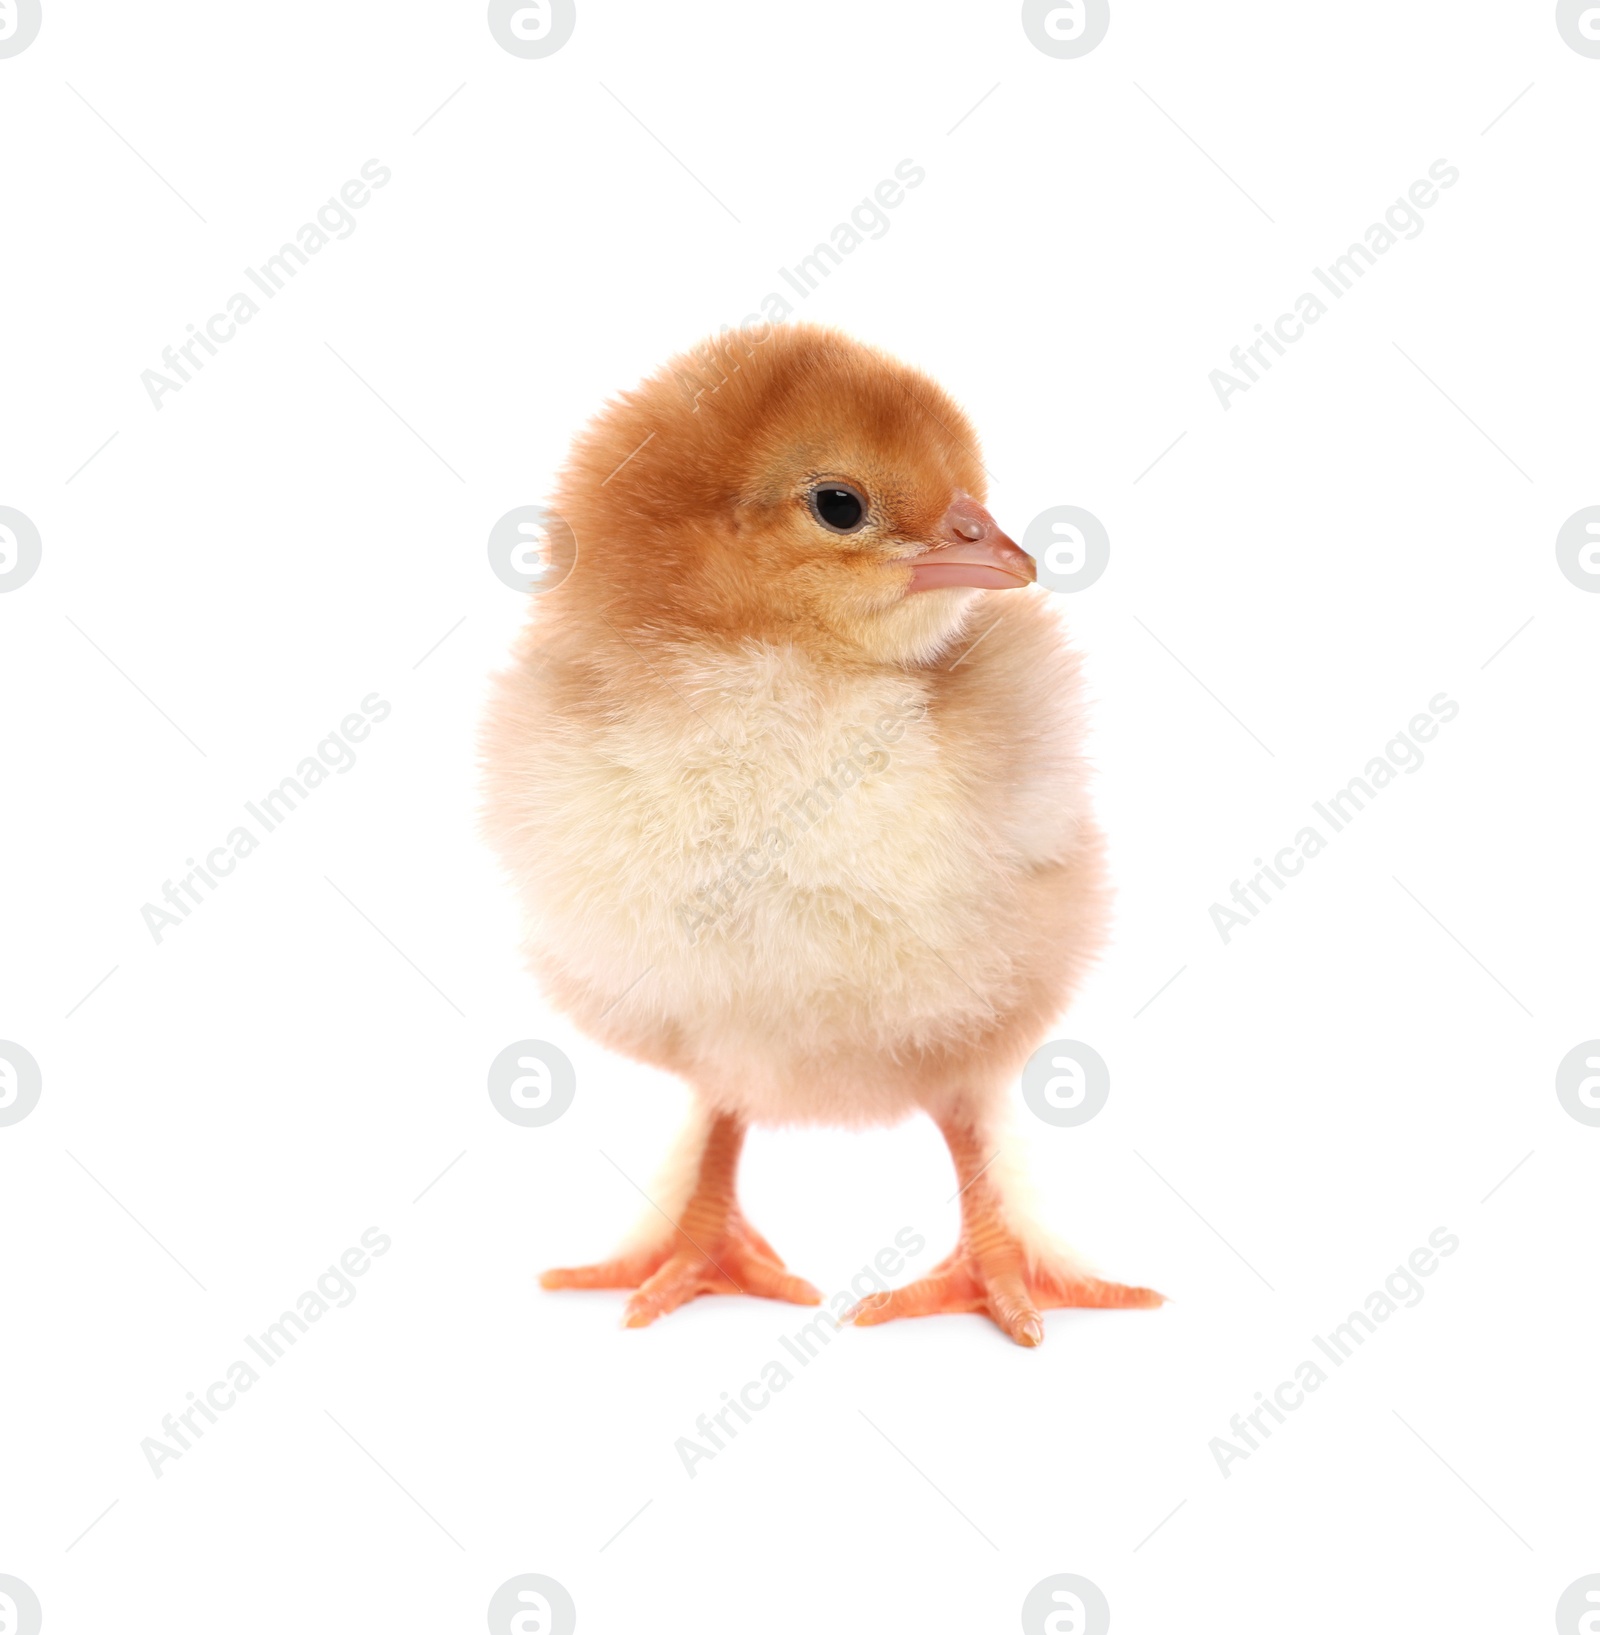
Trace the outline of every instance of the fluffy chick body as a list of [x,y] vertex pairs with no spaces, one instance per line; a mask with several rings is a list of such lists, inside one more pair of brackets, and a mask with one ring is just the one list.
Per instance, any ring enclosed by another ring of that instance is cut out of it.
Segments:
[[752,1292],[811,1304],[819,1298],[744,1220],[733,1189],[740,1144],[750,1123],[890,1124],[921,1108],[940,1124],[962,1182],[963,1240],[947,1262],[854,1321],[982,1309],[1022,1344],[1038,1344],[1045,1305],[1157,1305],[1157,1294],[1096,1279],[1032,1222],[1017,1166],[1002,1159],[1009,1086],[1071,997],[1105,932],[1102,844],[1087,801],[1079,667],[1047,598],[981,588],[1027,584],[1033,567],[981,506],[985,474],[963,412],[927,377],[831,331],[787,325],[760,342],[678,360],[609,406],[578,439],[557,488],[547,546],[559,583],[536,598],[513,664],[497,681],[486,723],[487,830],[521,896],[530,962],[554,1002],[598,1041],[684,1079],[698,1104],[639,1235],[611,1262],[545,1273],[546,1287],[635,1288],[627,1322],[641,1325],[702,1292]]
[[602,1043],[686,1078],[713,1107],[758,1122],[886,1123],[921,1107],[938,1116],[960,1101],[987,1119],[1067,997],[1102,935],[1101,845],[1085,796],[1077,668],[1048,609],[998,597],[954,631],[944,666],[852,665],[763,639],[659,643],[642,655],[625,640],[561,642],[558,621],[535,617],[521,662],[501,679],[489,741],[495,835],[523,899],[531,962],[555,1001]]

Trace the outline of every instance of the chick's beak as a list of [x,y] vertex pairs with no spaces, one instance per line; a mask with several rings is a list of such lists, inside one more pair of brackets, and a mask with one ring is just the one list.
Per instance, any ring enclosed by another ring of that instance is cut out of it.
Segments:
[[1036,562],[1002,531],[988,511],[968,494],[957,493],[936,530],[935,541],[927,550],[908,560],[912,572],[907,594],[940,588],[965,587],[988,589],[1021,588],[1036,581]]

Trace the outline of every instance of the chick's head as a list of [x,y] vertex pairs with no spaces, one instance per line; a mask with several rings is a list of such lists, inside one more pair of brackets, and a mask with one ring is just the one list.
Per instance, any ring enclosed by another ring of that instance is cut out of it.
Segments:
[[935,656],[961,627],[976,595],[1034,582],[1034,561],[1009,539],[984,508],[984,473],[973,432],[961,409],[928,377],[837,332],[803,324],[727,336],[679,358],[610,405],[578,441],[555,498],[576,544],[576,563],[557,593],[572,611],[660,633],[785,641],[868,662],[914,662]]

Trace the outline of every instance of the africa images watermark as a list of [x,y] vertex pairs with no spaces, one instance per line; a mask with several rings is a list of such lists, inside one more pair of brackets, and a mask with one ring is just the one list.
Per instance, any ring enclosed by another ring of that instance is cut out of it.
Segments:
[[[1410,1309],[1421,1303],[1426,1291],[1420,1279],[1431,1276],[1441,1261],[1458,1250],[1460,1240],[1443,1225],[1430,1233],[1427,1244],[1412,1251],[1406,1262],[1388,1275],[1381,1289],[1370,1292],[1360,1310],[1354,1310],[1325,1336],[1313,1335],[1311,1341],[1323,1358],[1339,1368],[1402,1307]],[[1280,1381],[1270,1396],[1256,1391],[1256,1407],[1230,1420],[1230,1437],[1213,1437],[1208,1445],[1223,1478],[1231,1477],[1231,1464],[1249,1459],[1272,1434],[1270,1422],[1286,1424],[1286,1412],[1296,1412],[1331,1377],[1318,1360],[1307,1358],[1297,1365],[1293,1379]]]
[[[1415,773],[1425,763],[1421,744],[1436,738],[1440,725],[1451,722],[1459,713],[1459,705],[1441,691],[1428,702],[1428,713],[1414,714],[1407,726],[1385,745],[1384,753],[1369,760],[1363,772],[1323,802],[1313,802],[1313,808],[1335,834],[1345,829],[1400,772]],[[1213,902],[1209,909],[1211,920],[1225,945],[1230,942],[1233,929],[1248,926],[1264,907],[1276,900],[1268,889],[1268,883],[1282,894],[1288,880],[1302,873],[1305,863],[1319,854],[1331,841],[1317,825],[1308,823],[1298,831],[1292,843],[1280,848],[1269,865],[1260,856],[1253,860],[1258,871],[1245,885],[1235,879],[1230,894],[1235,907]]]
[[389,717],[391,705],[374,692],[362,699],[359,713],[351,712],[317,746],[316,754],[301,759],[294,775],[286,777],[257,802],[245,801],[246,811],[263,832],[260,839],[248,824],[237,825],[200,863],[192,856],[185,861],[188,871],[177,883],[165,880],[162,895],[167,907],[148,902],[141,905],[142,920],[159,946],[167,929],[179,926],[206,898],[199,889],[200,883],[214,893],[221,878],[232,874],[239,861],[253,853],[266,835],[279,826],[332,773],[347,773],[356,763],[355,745],[368,737],[373,726]]
[[[808,298],[862,243],[883,238],[893,225],[888,212],[898,207],[926,178],[926,170],[909,158],[896,163],[892,177],[883,178],[813,250],[790,267],[779,267],[779,276],[799,301]],[[737,326],[724,326],[719,337],[700,344],[675,365],[673,376],[698,413],[702,396],[715,393],[740,366],[738,344],[743,344],[745,356],[769,337],[774,327],[795,315],[795,305],[780,291],[769,291],[758,303],[759,311],[746,315]]]
[[[1428,177],[1412,183],[1405,197],[1397,199],[1386,211],[1382,222],[1371,224],[1361,242],[1351,243],[1344,254],[1334,258],[1327,268],[1313,268],[1313,276],[1338,301],[1402,238],[1413,239],[1421,234],[1426,223],[1420,212],[1438,202],[1440,191],[1451,188],[1459,179],[1459,170],[1442,158],[1430,165]],[[1264,347],[1280,357],[1286,354],[1285,342],[1293,344],[1330,310],[1319,294],[1307,290],[1295,299],[1295,312],[1281,314],[1270,328],[1256,324],[1257,340],[1233,348],[1229,360],[1237,374],[1214,368],[1208,378],[1224,411],[1230,408],[1230,396],[1249,390],[1260,378],[1250,360],[1264,373],[1271,370],[1272,362]]]
[[[375,158],[362,164],[359,179],[351,178],[317,210],[315,220],[301,226],[294,242],[286,242],[258,268],[244,268],[245,276],[267,301],[273,299],[332,238],[347,239],[359,224],[352,212],[371,202],[372,190],[380,190],[392,179],[392,171]],[[218,344],[233,340],[240,326],[249,323],[262,309],[252,295],[240,290],[227,299],[225,312],[214,313],[201,328],[189,323],[187,339],[162,350],[163,370],[145,369],[140,378],[156,411],[163,408],[162,396],[180,391],[205,364],[197,349],[210,356],[218,355]]]
[[[300,1294],[294,1310],[286,1310],[258,1336],[244,1335],[244,1344],[266,1368],[271,1368],[331,1309],[349,1307],[359,1291],[352,1279],[363,1276],[392,1246],[392,1240],[375,1226],[362,1232],[359,1247],[351,1246],[317,1278],[315,1288]],[[216,1380],[201,1394],[187,1392],[189,1406],[162,1419],[162,1437],[145,1437],[140,1445],[154,1476],[161,1479],[165,1462],[180,1459],[205,1433],[201,1422],[217,1425],[219,1412],[226,1412],[263,1377],[252,1361],[240,1358],[228,1366],[225,1379]]]
[[[894,1247],[886,1246],[852,1277],[849,1289],[836,1292],[808,1323],[778,1341],[787,1357],[804,1369],[830,1344],[850,1308],[873,1296],[888,1294],[890,1285],[884,1279],[898,1275],[908,1259],[921,1253],[927,1245],[924,1237],[908,1225],[894,1233]],[[697,1475],[696,1464],[713,1459],[738,1435],[738,1424],[750,1425],[754,1413],[763,1410],[797,1377],[783,1358],[774,1356],[735,1393],[722,1392],[723,1406],[697,1418],[694,1426],[700,1440],[680,1436],[674,1446],[690,1479]]]
[[892,763],[888,747],[903,737],[908,722],[927,713],[922,699],[909,699],[871,723],[855,724],[853,738],[836,746],[830,776],[820,778],[807,788],[796,790],[778,805],[776,818],[756,844],[746,848],[722,865],[715,879],[698,889],[692,898],[676,904],[674,912],[687,939],[693,945],[707,929],[723,921],[770,868],[797,846],[805,833],[826,819],[851,790],[871,776],[885,771]]

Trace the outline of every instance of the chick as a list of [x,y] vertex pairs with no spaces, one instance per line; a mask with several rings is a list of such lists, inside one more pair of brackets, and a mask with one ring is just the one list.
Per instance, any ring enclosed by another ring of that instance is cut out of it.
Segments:
[[531,964],[555,1003],[597,1041],[682,1078],[697,1107],[640,1231],[613,1260],[543,1274],[545,1288],[632,1288],[624,1321],[642,1327],[700,1294],[740,1292],[811,1305],[821,1300],[743,1217],[734,1186],[741,1145],[751,1124],[889,1124],[922,1111],[943,1131],[962,1191],[960,1242],[931,1275],[834,1315],[864,1324],[942,1312],[985,1312],[1018,1343],[1039,1344],[1045,1307],[1159,1305],[1159,1294],[1098,1279],[1033,1223],[1005,1148],[1009,1089],[1072,995],[1102,939],[1106,910],[1101,841],[1087,799],[1077,664],[1034,581],[1034,564],[984,509],[985,475],[966,416],[930,378],[836,332],[798,324],[707,345],[617,398],[576,441],[553,500],[551,589],[536,598],[513,666],[497,680],[484,732],[488,832],[522,898]]

